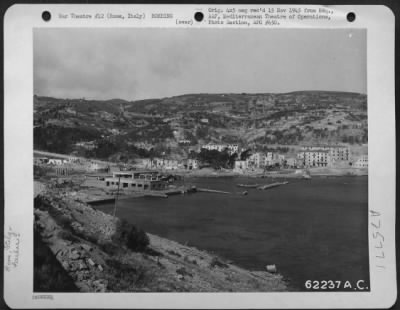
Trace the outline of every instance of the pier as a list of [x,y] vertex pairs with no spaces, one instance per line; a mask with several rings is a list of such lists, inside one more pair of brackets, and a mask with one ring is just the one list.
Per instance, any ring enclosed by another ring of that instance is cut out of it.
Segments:
[[218,190],[209,189],[203,188],[197,188],[197,192],[207,192],[211,193],[226,194],[230,194],[232,193],[224,191]]
[[284,182],[279,182],[268,184],[261,186],[257,187],[257,189],[262,190],[264,190],[276,187],[290,183],[286,181]]

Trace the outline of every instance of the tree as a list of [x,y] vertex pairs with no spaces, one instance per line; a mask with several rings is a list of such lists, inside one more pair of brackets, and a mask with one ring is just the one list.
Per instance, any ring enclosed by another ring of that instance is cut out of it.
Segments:
[[247,149],[241,153],[240,156],[240,160],[245,160],[251,156],[251,150],[249,149]]

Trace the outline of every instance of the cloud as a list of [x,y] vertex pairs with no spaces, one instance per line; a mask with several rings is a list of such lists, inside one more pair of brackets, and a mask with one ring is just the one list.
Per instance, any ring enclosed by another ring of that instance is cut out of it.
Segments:
[[365,31],[353,29],[351,39],[347,29],[329,30],[280,30],[244,29],[240,30],[208,29],[108,28],[42,28],[34,30],[34,88],[35,94],[69,98],[83,97],[100,99],[121,98],[130,100],[163,97],[196,92],[279,92],[310,89],[334,90],[366,92],[366,60]]

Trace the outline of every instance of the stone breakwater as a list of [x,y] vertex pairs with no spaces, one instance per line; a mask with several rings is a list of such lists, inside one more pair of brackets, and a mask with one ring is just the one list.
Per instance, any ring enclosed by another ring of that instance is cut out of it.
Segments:
[[113,239],[119,220],[70,197],[63,196],[55,189],[41,192],[35,199],[35,229],[39,232],[43,242],[48,246],[60,264],[82,292],[132,292],[136,291],[149,292],[253,292],[286,291],[287,287],[281,276],[263,271],[251,271],[243,269],[213,254],[147,233],[150,243],[146,250],[141,252],[132,251],[122,244],[116,244]]

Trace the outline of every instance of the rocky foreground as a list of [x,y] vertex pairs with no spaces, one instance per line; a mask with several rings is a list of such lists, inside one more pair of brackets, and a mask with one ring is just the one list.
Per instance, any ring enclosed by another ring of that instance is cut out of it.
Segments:
[[236,266],[213,254],[147,233],[149,243],[146,247],[130,248],[125,244],[127,229],[137,231],[134,226],[95,209],[76,198],[65,195],[65,189],[55,188],[42,188],[35,199],[35,232],[40,235],[41,240],[52,252],[62,268],[73,281],[78,289],[83,292],[219,292],[246,292],[286,291],[287,287],[280,275],[261,271],[249,271]]

